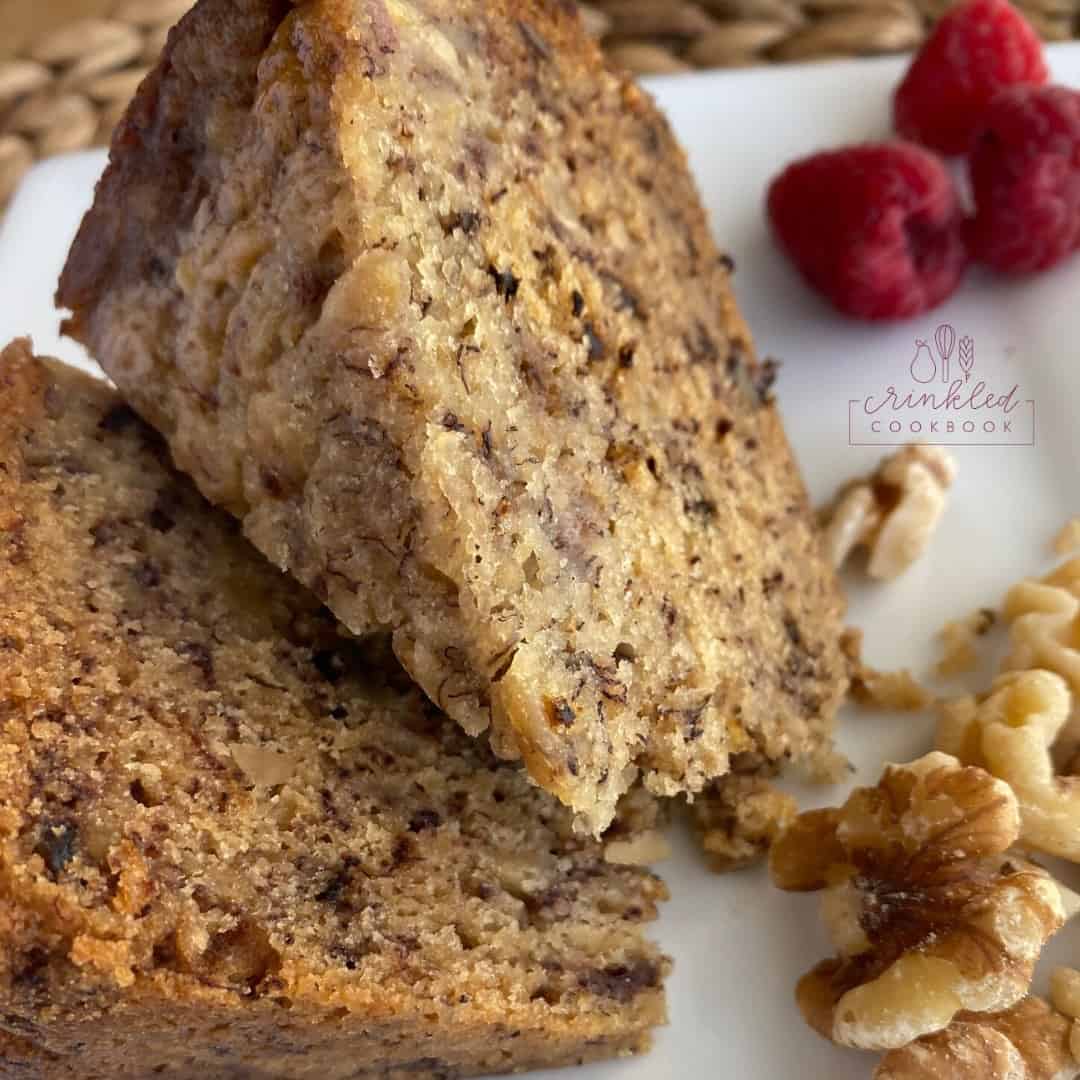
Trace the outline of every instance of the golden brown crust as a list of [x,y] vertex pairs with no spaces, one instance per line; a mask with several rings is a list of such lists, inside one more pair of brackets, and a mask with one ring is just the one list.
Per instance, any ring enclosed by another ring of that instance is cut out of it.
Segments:
[[[31,357],[24,341],[0,355],[0,771],[0,1044],[5,1063],[41,1080],[156,1076],[281,1078],[467,1074],[590,1059],[646,1047],[649,1029],[663,1020],[664,960],[639,932],[666,891],[651,873],[606,862],[602,844],[574,836],[570,812],[440,715],[408,683],[383,646],[344,638],[320,604],[257,557],[226,516],[210,508],[165,464],[163,444],[105,384]],[[656,825],[655,801],[638,792],[621,823],[627,837]]]
[[[397,1025],[375,1025],[372,1032],[343,1025],[329,1010],[310,1012],[302,1007],[288,1009],[286,1024],[280,1004],[254,1000],[238,1015],[236,1004],[204,991],[156,980],[138,984],[133,1003],[110,1017],[57,1023],[50,1028],[53,1045],[44,1045],[36,1033],[26,1035],[0,1030],[0,1076],[40,1080],[153,1080],[161,1075],[178,1080],[367,1080],[447,1080],[491,1074],[563,1067],[637,1054],[648,1049],[648,1039],[640,1035],[567,1040],[560,1035],[527,1030],[514,1037],[512,1057],[496,1045],[487,1026],[456,1031],[456,1042],[472,1052],[466,1065],[440,1057],[436,1037],[419,1041],[411,1051],[403,1043],[407,1037]],[[18,1017],[5,1017],[3,1023],[19,1024]],[[384,1052],[386,1064],[371,1054]]]
[[[220,0],[203,0],[174,38],[168,61],[134,110],[61,284],[60,301],[76,309],[68,329],[89,345],[138,410],[166,434],[175,459],[209,497],[238,515],[258,548],[317,592],[353,632],[389,631],[405,668],[471,734],[489,727],[498,753],[523,757],[534,778],[599,830],[639,771],[658,794],[700,791],[734,753],[753,752],[772,762],[820,751],[843,687],[837,583],[825,560],[769,389],[773,370],[757,363],[682,151],[650,99],[627,79],[607,69],[564,4],[428,0],[311,0],[295,5],[267,39],[269,6],[245,0],[219,34]],[[184,204],[136,184],[179,145],[206,193]],[[132,215],[158,277],[120,272],[112,255],[115,218]],[[243,43],[231,81],[216,81],[237,40]]]
[[[122,200],[127,208],[125,214],[90,213],[82,225],[59,286],[64,305],[74,310],[73,331],[78,333],[79,313],[99,303],[106,285],[159,279],[164,271],[162,254],[150,240],[152,206],[162,207],[179,222],[189,222],[212,180],[205,170],[213,161],[204,153],[197,134],[199,124],[209,118],[209,100],[215,92],[238,95],[249,103],[254,80],[254,67],[290,6],[289,0],[212,0],[197,17],[191,12],[173,29],[158,65],[145,80],[115,132],[110,163],[98,185],[96,196],[99,207],[115,207]],[[231,41],[230,62],[216,72],[216,89],[202,83],[195,67],[176,55],[177,43],[189,34],[195,39],[193,53],[207,37],[219,35]],[[106,223],[110,231],[111,243],[94,242]]]

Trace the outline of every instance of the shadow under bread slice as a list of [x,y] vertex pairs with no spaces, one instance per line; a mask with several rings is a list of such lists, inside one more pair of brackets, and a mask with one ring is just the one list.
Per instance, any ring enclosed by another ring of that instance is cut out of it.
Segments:
[[166,435],[176,460],[207,496],[237,515],[256,547],[315,591],[353,633],[390,632],[400,661],[434,701],[473,735],[490,727],[496,752],[523,758],[532,776],[598,832],[638,774],[660,795],[700,791],[738,755],[756,753],[772,763],[813,752],[826,742],[846,671],[839,649],[841,605],[771,393],[772,368],[757,361],[682,150],[648,95],[605,62],[574,13],[560,0],[202,0],[180,24],[117,132],[110,163],[61,279],[59,302],[73,311],[67,330],[87,345],[135,408]]
[[[32,354],[18,341],[0,355],[0,1050],[7,1067],[40,1080],[152,1077],[336,1078],[397,1075],[445,1077],[576,1062],[644,1049],[664,1014],[662,982],[668,964],[641,933],[666,889],[652,873],[605,862],[603,844],[574,834],[570,811],[445,718],[412,686],[388,653],[343,636],[318,602],[256,555],[228,516],[211,508],[168,464],[164,443],[104,384]],[[655,804],[639,794],[626,803],[618,826],[628,834],[654,823]]]

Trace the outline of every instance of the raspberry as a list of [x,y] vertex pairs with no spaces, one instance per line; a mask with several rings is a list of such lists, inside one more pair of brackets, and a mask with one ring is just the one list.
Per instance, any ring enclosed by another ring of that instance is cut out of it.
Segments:
[[894,142],[859,146],[819,154],[794,163],[772,182],[768,196],[768,213],[777,236],[805,278],[844,313],[871,320],[909,317],[933,307],[955,291],[967,262],[961,212],[951,176],[940,159],[912,143]]
[[910,66],[894,97],[894,125],[899,134],[947,154],[965,153],[983,110],[998,90],[1016,84],[1045,84],[1048,74],[1039,37],[1022,15],[1005,0],[970,0],[953,8],[939,21]]
[[1050,267],[1080,246],[1080,93],[1063,87],[1017,87],[1002,92],[987,109],[968,161],[976,212],[969,226],[968,238],[973,256],[999,270],[1020,274]]

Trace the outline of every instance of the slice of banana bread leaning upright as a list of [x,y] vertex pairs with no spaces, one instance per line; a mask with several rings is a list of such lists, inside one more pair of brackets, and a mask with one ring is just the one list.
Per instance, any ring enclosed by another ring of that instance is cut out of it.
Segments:
[[649,98],[605,63],[564,0],[202,0],[179,26],[116,135],[110,164],[62,277],[58,300],[73,311],[67,331],[86,343],[137,410],[165,434],[179,467],[240,519],[255,546],[314,590],[354,633],[390,630],[400,661],[434,701],[474,735],[491,725],[497,752],[524,758],[533,778],[600,830],[639,771],[658,794],[698,791],[741,752],[776,761],[821,746],[843,685],[837,584],[820,551],[800,478],[769,394],[771,369],[756,362],[682,151]]
[[[385,648],[381,657],[344,636],[320,604],[252,551],[233,522],[167,466],[165,446],[105,384],[31,355],[19,342],[0,354],[0,1075],[38,1080],[119,1080],[125,1078],[320,1080],[373,1077],[444,1078],[571,1063],[641,1050],[664,1015],[664,959],[641,933],[665,887],[647,870],[608,863],[601,844],[574,833],[571,813],[443,716],[413,687]],[[656,801],[637,792],[619,810],[622,841],[652,824]]]

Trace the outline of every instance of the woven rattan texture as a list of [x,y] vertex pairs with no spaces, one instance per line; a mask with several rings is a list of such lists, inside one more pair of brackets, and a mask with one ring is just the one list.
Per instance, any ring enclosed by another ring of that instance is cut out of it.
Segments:
[[[615,59],[640,74],[675,73],[701,68],[730,67],[889,53],[914,48],[947,4],[942,0],[602,0],[582,5],[588,26]],[[27,169],[40,158],[104,143],[143,75],[158,55],[169,27],[187,10],[193,0],[120,0],[104,15],[76,19],[32,37],[16,56],[0,61],[0,208],[4,204]],[[1080,33],[1080,0],[1020,0],[1020,6],[1046,40],[1066,40]],[[28,6],[49,0],[25,0]]]

